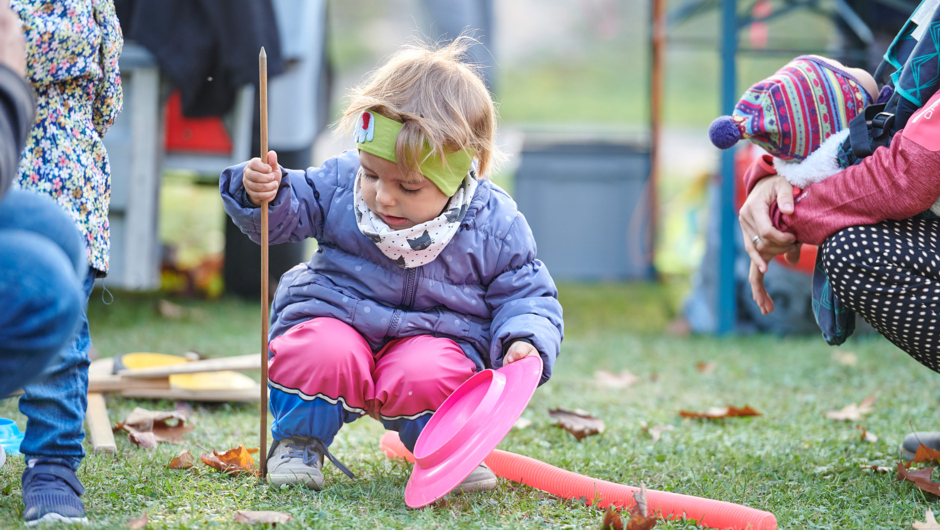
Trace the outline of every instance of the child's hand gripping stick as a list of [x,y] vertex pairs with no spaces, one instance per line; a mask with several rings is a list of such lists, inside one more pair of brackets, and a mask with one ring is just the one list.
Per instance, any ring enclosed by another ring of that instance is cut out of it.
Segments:
[[250,160],[244,170],[243,177],[243,184],[250,202],[256,206],[260,206],[273,200],[277,193],[281,179],[281,175],[276,152],[270,151],[267,155],[267,163],[256,157]]

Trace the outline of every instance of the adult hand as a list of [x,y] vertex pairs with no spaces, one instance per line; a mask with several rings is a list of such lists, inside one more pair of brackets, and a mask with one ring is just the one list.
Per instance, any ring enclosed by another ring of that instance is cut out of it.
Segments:
[[264,163],[257,157],[250,160],[243,173],[243,185],[247,193],[249,201],[258,207],[263,203],[272,201],[276,196],[281,180],[281,172],[277,162],[277,153],[271,150],[268,154],[268,163]]
[[772,258],[783,253],[788,263],[794,264],[799,261],[801,246],[792,234],[781,232],[774,227],[770,215],[770,207],[776,202],[781,211],[786,214],[792,213],[794,209],[792,187],[782,176],[771,176],[761,179],[753,188],[739,214],[739,218],[746,251],[751,258],[749,280],[754,300],[765,315],[774,310],[774,304],[764,285],[763,279]]
[[22,22],[9,6],[8,0],[0,0],[0,64],[8,67],[21,76],[25,76],[26,70],[26,54],[24,37],[22,31]]
[[504,366],[512,363],[528,356],[538,355],[537,349],[532,345],[524,341],[516,341],[511,344],[503,362]]
[[761,273],[766,273],[769,259],[780,254],[789,254],[788,260],[799,256],[799,246],[794,235],[776,230],[770,217],[770,207],[776,202],[783,214],[791,214],[794,209],[792,186],[781,176],[770,176],[762,179],[755,185],[739,212],[739,218],[746,251]]

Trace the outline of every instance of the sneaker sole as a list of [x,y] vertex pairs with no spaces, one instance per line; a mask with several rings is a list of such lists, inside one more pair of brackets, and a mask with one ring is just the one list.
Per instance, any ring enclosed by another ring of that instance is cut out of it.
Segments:
[[33,521],[27,521],[25,526],[35,526],[41,524],[63,522],[73,524],[88,524],[89,522],[86,517],[68,517],[53,513],[49,513],[38,519]]
[[313,477],[291,474],[273,474],[269,472],[268,477],[269,482],[276,485],[303,485],[309,489],[316,491],[321,491],[325,484],[325,478],[318,481]]
[[471,483],[461,484],[455,489],[456,492],[463,493],[474,493],[494,491],[498,485],[498,479],[493,478]]

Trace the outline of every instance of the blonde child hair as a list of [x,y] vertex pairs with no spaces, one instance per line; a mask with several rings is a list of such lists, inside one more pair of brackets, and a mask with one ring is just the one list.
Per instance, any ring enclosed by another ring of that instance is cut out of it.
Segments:
[[410,178],[420,178],[420,166],[425,145],[432,148],[428,156],[438,156],[446,168],[446,154],[462,150],[472,152],[477,162],[476,175],[484,176],[495,170],[504,157],[496,145],[495,138],[497,114],[493,100],[478,72],[479,67],[466,60],[468,49],[478,41],[469,36],[463,35],[446,45],[418,42],[403,46],[382,66],[372,71],[364,82],[352,89],[347,106],[338,124],[346,135],[352,131],[363,111],[372,111],[404,124],[397,138],[395,153],[399,169]]

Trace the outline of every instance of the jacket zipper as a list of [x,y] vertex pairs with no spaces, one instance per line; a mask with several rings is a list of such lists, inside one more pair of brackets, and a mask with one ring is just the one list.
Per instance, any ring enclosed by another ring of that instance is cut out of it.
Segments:
[[408,273],[405,282],[405,288],[402,303],[405,308],[411,310],[414,305],[416,294],[416,284],[417,268],[412,268],[407,271]]
[[[416,282],[417,268],[411,268],[407,270],[401,302],[402,307],[409,310],[413,307],[416,295]],[[393,314],[393,317],[389,327],[388,336],[394,337],[397,333],[403,311],[400,309],[396,309]]]

